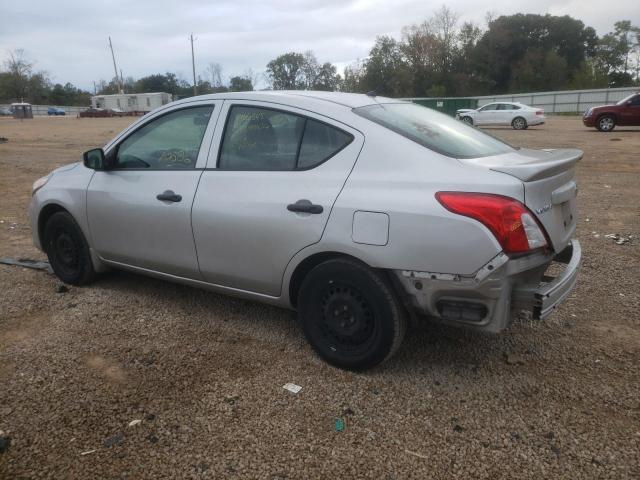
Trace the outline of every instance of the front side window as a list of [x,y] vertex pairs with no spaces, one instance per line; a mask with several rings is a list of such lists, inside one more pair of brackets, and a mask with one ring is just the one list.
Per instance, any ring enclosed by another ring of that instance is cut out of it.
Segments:
[[516,110],[520,109],[520,107],[516,105],[510,104],[500,104],[500,110]]
[[353,109],[354,113],[381,125],[425,147],[447,156],[458,158],[475,158],[505,153],[515,151],[512,147],[497,139],[475,128],[437,111],[413,103],[390,103],[370,105]]
[[491,111],[498,110],[498,104],[489,104],[484,106],[479,110],[484,112],[487,111]]
[[219,156],[218,168],[225,170],[270,171],[286,171],[313,168],[334,155],[352,140],[352,136],[327,124],[292,113],[264,108],[247,106],[233,106],[229,112]]
[[160,170],[191,169],[195,167],[201,143],[213,109],[212,105],[184,109],[172,112],[154,120],[137,130],[120,144],[117,151],[116,168],[123,169],[143,169]]

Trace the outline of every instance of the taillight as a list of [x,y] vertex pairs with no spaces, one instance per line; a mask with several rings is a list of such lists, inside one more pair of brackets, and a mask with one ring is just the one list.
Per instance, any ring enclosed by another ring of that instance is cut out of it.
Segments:
[[544,115],[544,111],[538,110],[540,111],[536,111],[535,114],[539,116]]
[[454,213],[472,218],[480,222],[490,230],[499,242],[505,253],[520,253],[547,246],[546,236],[542,227],[537,221],[529,209],[519,201],[509,197],[494,194],[463,192],[436,192],[436,199],[448,210]]

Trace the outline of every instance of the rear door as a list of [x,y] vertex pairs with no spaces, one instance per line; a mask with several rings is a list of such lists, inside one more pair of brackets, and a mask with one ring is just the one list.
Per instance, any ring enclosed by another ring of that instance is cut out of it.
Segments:
[[270,103],[250,101],[226,101],[222,113],[227,119],[219,122],[206,169],[201,178],[193,207],[192,222],[201,273],[207,282],[276,297],[280,295],[284,271],[291,258],[303,248],[320,240],[332,207],[354,164],[364,142],[363,134],[339,122],[302,110]]
[[115,168],[108,171],[95,171],[87,192],[87,209],[92,245],[102,258],[122,264],[189,278],[201,279],[191,227],[191,206],[206,159],[221,101],[194,102],[194,103],[154,115],[149,120],[125,135],[106,155],[115,156]]

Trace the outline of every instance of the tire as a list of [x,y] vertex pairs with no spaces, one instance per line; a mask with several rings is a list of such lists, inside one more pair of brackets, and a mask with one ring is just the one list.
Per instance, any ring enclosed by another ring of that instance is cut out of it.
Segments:
[[604,132],[609,132],[613,131],[616,125],[615,117],[611,115],[602,115],[597,119],[596,123],[596,127],[599,131]]
[[305,278],[301,286],[298,298],[298,314],[305,336],[318,355],[331,365],[348,370],[360,371],[372,368],[390,358],[400,346],[406,330],[407,322],[405,310],[389,283],[383,276],[364,265],[355,261],[346,259],[333,259],[316,266]]
[[511,124],[514,130],[523,130],[527,128],[528,126],[526,120],[522,117],[517,117],[512,120]]
[[89,247],[81,230],[71,215],[66,212],[56,212],[46,222],[43,233],[44,240],[43,245],[51,266],[57,277],[66,284],[81,285],[89,283],[94,279],[95,273],[91,259]]
[[461,118],[461,122],[462,121],[468,125],[473,126],[474,124],[473,120],[472,118],[468,116],[465,116]]

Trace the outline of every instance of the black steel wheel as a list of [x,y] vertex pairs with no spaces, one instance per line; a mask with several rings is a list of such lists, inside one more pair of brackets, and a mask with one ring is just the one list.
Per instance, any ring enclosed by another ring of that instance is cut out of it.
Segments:
[[335,259],[323,263],[314,268],[306,277],[301,287],[298,300],[300,322],[308,340],[317,353],[330,364],[342,368],[353,370],[364,370],[378,365],[393,355],[401,343],[406,327],[406,319],[404,310],[395,293],[385,278],[377,272],[356,261],[348,259]]
[[48,219],[45,225],[43,235],[43,246],[53,270],[60,280],[68,284],[79,285],[88,283],[94,278],[95,274],[88,245],[79,227],[68,212],[56,212]]

